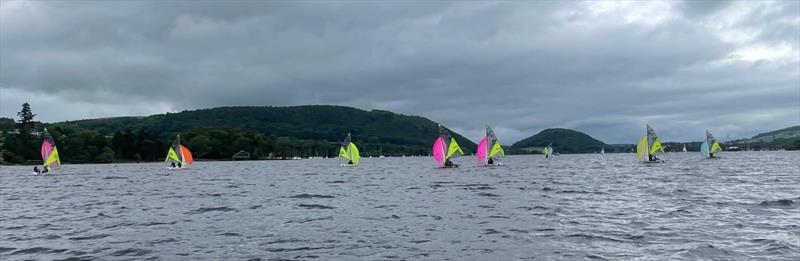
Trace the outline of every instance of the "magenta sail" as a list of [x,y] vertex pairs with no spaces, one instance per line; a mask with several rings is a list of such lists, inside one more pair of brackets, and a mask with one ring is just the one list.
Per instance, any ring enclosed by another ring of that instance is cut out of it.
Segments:
[[485,136],[479,143],[477,149],[477,159],[482,162],[486,159],[487,155],[488,147],[488,136]]
[[445,156],[444,141],[442,137],[438,137],[440,138],[437,138],[433,145],[432,152],[432,154],[437,164],[444,164]]
[[41,156],[43,161],[46,162],[50,156],[54,147],[53,144],[46,140],[42,143],[41,148]]

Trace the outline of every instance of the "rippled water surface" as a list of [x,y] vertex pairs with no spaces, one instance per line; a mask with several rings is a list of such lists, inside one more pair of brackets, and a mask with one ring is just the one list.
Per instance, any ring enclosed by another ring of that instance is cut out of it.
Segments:
[[195,259],[328,260],[527,260],[575,259],[796,260],[800,253],[800,152],[727,152],[718,160],[701,160],[696,152],[665,154],[666,164],[642,164],[634,161],[634,154],[562,155],[547,160],[539,155],[507,157],[502,167],[473,167],[474,157],[460,157],[461,169],[433,169],[432,158],[364,158],[360,167],[340,167],[334,159],[234,162],[199,162],[185,170],[166,170],[164,164],[65,165],[55,176],[32,176],[32,167],[3,166],[0,173],[0,260],[55,259],[148,259],[171,260]]

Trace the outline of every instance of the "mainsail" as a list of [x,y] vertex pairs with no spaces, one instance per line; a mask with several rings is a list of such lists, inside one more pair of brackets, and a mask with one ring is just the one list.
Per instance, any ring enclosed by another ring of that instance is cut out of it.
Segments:
[[457,143],[455,139],[448,134],[446,130],[439,125],[441,132],[440,136],[434,142],[432,150],[432,154],[435,160],[438,165],[444,165],[447,160],[464,154],[460,147]]
[[707,138],[706,139],[701,145],[701,154],[702,154],[706,157],[711,157],[711,154],[715,153],[722,150],[720,145],[719,143],[713,135],[707,130],[706,129],[706,134]]
[[477,155],[478,161],[484,164],[488,164],[488,160],[490,159],[494,160],[498,157],[504,157],[504,151],[501,146],[499,141],[496,137],[494,133],[488,125],[486,125],[486,134],[483,139],[479,142],[477,151]]
[[61,165],[58,151],[54,141],[52,137],[45,127],[44,132],[44,136],[40,151],[43,162],[43,167],[48,170],[52,170],[57,169]]
[[347,136],[343,142],[339,152],[339,157],[347,160],[352,162],[353,164],[358,165],[360,162],[360,156],[359,151],[357,147],[351,140],[351,135],[349,132]]
[[649,161],[649,154],[654,154],[660,151],[660,152],[664,153],[664,150],[659,138],[649,124],[647,124],[647,131],[646,135],[642,137],[637,145],[636,152],[637,150],[637,159],[644,161]]
[[180,135],[177,135],[176,139],[173,142],[169,149],[168,154],[165,160],[167,162],[171,162],[176,164],[180,164],[184,166],[193,163],[193,156],[188,148],[180,144]]

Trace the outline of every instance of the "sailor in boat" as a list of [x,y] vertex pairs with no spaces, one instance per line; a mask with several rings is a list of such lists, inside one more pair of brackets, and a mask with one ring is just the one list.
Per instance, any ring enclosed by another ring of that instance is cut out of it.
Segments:
[[34,166],[34,172],[38,174],[36,175],[39,175],[47,173],[49,171],[47,166],[43,167],[43,169],[39,169],[38,166]]
[[171,167],[174,168],[176,167],[176,163],[174,162],[175,161],[171,162]]
[[493,165],[494,163],[493,158],[491,157],[489,157],[487,163],[489,165]]
[[458,166],[448,159],[447,161],[446,159],[445,165],[444,163],[445,168],[456,167]]
[[182,164],[180,162],[178,163],[177,164],[178,168],[182,168]]
[[714,153],[709,153],[709,158],[715,158]]
[[352,160],[349,160],[347,164],[350,165],[354,164]]
[[648,152],[649,157],[649,161],[660,161],[660,159],[659,159],[653,154],[649,154]]

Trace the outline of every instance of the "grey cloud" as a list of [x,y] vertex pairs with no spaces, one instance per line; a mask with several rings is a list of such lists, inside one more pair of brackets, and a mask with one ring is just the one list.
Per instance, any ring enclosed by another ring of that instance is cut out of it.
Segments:
[[[67,109],[40,115],[45,120],[67,120],[91,116],[75,104],[93,104],[119,115],[148,113],[165,106],[175,110],[237,105],[339,104],[368,109],[384,109],[428,117],[472,137],[480,136],[484,123],[492,124],[503,142],[510,143],[548,127],[574,127],[611,143],[632,142],[641,134],[645,122],[652,122],[665,140],[693,140],[706,128],[720,128],[719,137],[740,137],[800,123],[798,60],[746,61],[731,59],[731,54],[748,44],[773,45],[786,42],[796,54],[800,16],[796,3],[774,2],[753,4],[673,3],[675,9],[666,20],[653,23],[624,20],[625,13],[598,14],[592,3],[560,2],[525,3],[505,2],[476,3],[424,2],[195,2],[95,1],[89,2],[3,2],[0,11],[0,87],[16,95],[4,97],[3,103],[17,103],[26,96],[47,95]],[[708,20],[736,9],[749,15],[722,29],[708,28]],[[756,38],[744,43],[724,41],[715,30],[758,30]],[[12,106],[2,105],[2,116],[13,116]],[[632,7],[645,6],[651,2],[634,2]]]

